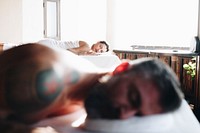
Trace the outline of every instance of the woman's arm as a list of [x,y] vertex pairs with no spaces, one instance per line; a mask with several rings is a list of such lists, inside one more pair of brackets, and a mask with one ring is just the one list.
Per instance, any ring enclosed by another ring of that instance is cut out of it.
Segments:
[[79,47],[75,48],[67,49],[70,51],[78,55],[80,55],[86,52],[89,52],[91,50],[89,45],[87,45],[89,44],[83,41],[79,41]]

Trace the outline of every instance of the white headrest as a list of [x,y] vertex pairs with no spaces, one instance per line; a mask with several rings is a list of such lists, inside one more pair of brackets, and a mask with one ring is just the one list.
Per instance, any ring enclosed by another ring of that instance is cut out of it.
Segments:
[[68,66],[73,68],[82,72],[93,73],[109,72],[107,71],[109,70],[101,68],[95,65],[91,62],[86,59],[83,58],[71,52],[70,51],[55,47],[54,48],[50,47],[51,48],[57,52],[61,58],[60,57],[61,61],[62,62]]
[[123,120],[92,120],[87,119],[85,123],[85,129],[91,131],[103,132],[112,133],[200,133],[200,125],[189,106],[185,100],[183,100],[181,105],[179,109],[173,112],[162,114],[148,116],[138,117],[133,117],[129,119]]

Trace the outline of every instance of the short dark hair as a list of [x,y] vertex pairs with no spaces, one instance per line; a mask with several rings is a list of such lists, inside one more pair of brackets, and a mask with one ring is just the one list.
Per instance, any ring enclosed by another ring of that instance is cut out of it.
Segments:
[[105,42],[107,41],[101,41],[99,42],[106,45],[106,50],[107,48],[106,52],[110,51],[109,50],[109,45]]

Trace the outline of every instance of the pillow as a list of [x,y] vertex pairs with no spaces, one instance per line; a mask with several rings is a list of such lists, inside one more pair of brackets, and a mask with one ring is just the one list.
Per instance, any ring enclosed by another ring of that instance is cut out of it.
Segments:
[[129,119],[123,120],[98,120],[86,119],[85,125],[84,126],[86,130],[98,132],[115,133],[196,133],[200,132],[200,125],[198,121],[191,110],[189,106],[185,100],[183,100],[181,105],[179,109],[173,112],[148,116],[139,117],[135,116]]

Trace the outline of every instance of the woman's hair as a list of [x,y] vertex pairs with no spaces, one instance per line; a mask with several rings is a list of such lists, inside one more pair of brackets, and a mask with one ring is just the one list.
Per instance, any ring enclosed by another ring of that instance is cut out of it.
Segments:
[[99,42],[106,45],[106,52],[110,51],[109,50],[109,46],[106,41],[101,41]]

